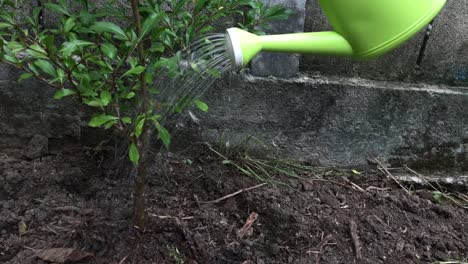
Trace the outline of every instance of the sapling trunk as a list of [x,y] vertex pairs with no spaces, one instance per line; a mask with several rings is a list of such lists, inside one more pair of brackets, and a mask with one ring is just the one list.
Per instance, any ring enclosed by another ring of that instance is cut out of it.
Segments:
[[[145,220],[145,189],[147,174],[148,156],[150,141],[150,128],[146,122],[143,126],[141,135],[138,146],[140,153],[140,162],[137,167],[137,171],[135,188],[134,199],[134,213],[137,226],[143,229]],[[143,71],[140,75],[140,93],[141,105],[139,110],[140,114],[146,114],[148,109],[149,102],[148,89],[145,78],[145,72]],[[132,9],[135,20],[136,28],[138,37],[142,35],[142,26],[138,0],[131,0]],[[145,65],[144,47],[142,42],[139,42],[137,48],[140,65]]]
[[134,194],[134,214],[136,223],[138,227],[143,229],[145,225],[145,189],[147,178],[147,170],[149,163],[149,158],[148,158],[151,132],[150,131],[149,126],[145,126],[140,139],[140,145],[141,143],[140,151],[141,155],[140,158],[140,162],[137,167],[137,171]]

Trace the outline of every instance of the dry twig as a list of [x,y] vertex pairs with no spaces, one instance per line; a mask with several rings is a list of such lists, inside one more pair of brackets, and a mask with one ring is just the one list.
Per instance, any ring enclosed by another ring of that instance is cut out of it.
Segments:
[[237,233],[238,239],[242,239],[247,233],[251,228],[252,224],[258,219],[258,214],[254,212],[252,212],[249,216],[244,225]]
[[362,256],[361,253],[361,245],[358,234],[357,228],[357,224],[352,220],[350,222],[350,231],[351,235],[354,245],[356,256],[357,259],[360,260]]
[[331,234],[327,235],[324,239],[323,236],[323,232],[322,234],[322,239],[318,246],[317,246],[319,250],[317,251],[309,251],[306,253],[312,253],[316,254],[315,259],[316,257],[316,262],[314,263],[319,264],[320,262],[321,256],[324,252],[324,250],[325,246],[330,244],[331,243],[327,243],[331,240],[332,236]]
[[380,168],[378,169],[384,172],[402,188],[407,194],[411,196],[411,195],[410,191],[401,184],[393,175],[388,169],[382,162],[375,158],[374,157],[374,161],[378,164]]
[[345,177],[342,177],[343,179],[344,180],[350,184],[354,187],[359,191],[364,193],[367,191],[365,190],[361,187],[355,183]]
[[[159,218],[160,219],[174,219],[176,220],[180,218],[175,216],[162,215],[158,215],[151,213],[149,213],[150,216]],[[190,220],[195,218],[192,216],[188,216],[186,217],[181,217],[180,220]]]
[[56,207],[52,209],[53,211],[60,212],[73,212],[80,213],[81,211],[82,210],[78,207],[74,206],[64,206],[62,207]]
[[255,186],[243,189],[240,190],[222,197],[215,200],[205,202],[201,202],[201,203],[206,204],[213,204],[218,203],[225,200],[240,194],[244,192],[250,191],[251,190],[256,189],[263,186],[267,184],[268,183],[263,183]]

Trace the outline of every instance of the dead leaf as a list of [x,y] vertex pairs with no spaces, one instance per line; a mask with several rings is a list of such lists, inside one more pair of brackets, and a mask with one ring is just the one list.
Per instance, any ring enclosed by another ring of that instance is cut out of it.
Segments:
[[46,249],[41,251],[36,254],[37,257],[41,259],[49,262],[62,263],[72,263],[77,262],[89,257],[93,256],[93,254],[75,249],[71,248],[52,248],[50,249]]
[[19,222],[18,227],[19,236],[22,237],[27,231],[27,226],[24,221],[20,221],[22,222]]
[[254,212],[252,212],[247,219],[245,224],[237,233],[238,238],[241,239],[247,234],[251,231],[251,227],[254,222],[258,219],[258,214]]

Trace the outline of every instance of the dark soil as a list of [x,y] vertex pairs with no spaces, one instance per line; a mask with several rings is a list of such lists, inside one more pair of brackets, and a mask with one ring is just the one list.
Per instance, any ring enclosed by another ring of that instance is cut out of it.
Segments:
[[[54,248],[74,248],[94,255],[79,263],[316,263],[428,263],[444,260],[465,260],[468,256],[468,211],[447,201],[437,202],[429,190],[418,190],[409,195],[386,176],[371,171],[358,175],[329,170],[322,179],[310,176],[306,179],[281,178],[289,187],[267,185],[241,193],[218,203],[204,203],[258,184],[255,180],[242,175],[235,169],[222,163],[204,150],[199,150],[197,155],[168,155],[160,159],[166,165],[153,168],[147,192],[148,214],[146,230],[140,230],[133,226],[131,200],[133,179],[107,175],[102,156],[89,149],[69,146],[39,159],[26,160],[14,155],[0,155],[0,263],[46,263],[37,257],[40,250]],[[238,232],[255,212],[258,216],[240,239]],[[352,182],[365,190],[360,192]]]

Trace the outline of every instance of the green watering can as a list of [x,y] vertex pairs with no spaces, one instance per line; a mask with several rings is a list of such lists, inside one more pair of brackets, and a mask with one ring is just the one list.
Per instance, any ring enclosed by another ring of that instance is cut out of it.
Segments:
[[239,68],[246,66],[259,51],[313,54],[322,55],[347,56],[364,60],[377,57],[390,51],[405,42],[428,24],[438,14],[447,0],[319,0],[320,5],[335,31],[328,32],[317,32],[259,36],[236,28],[228,28],[226,34],[228,51],[233,64]]

